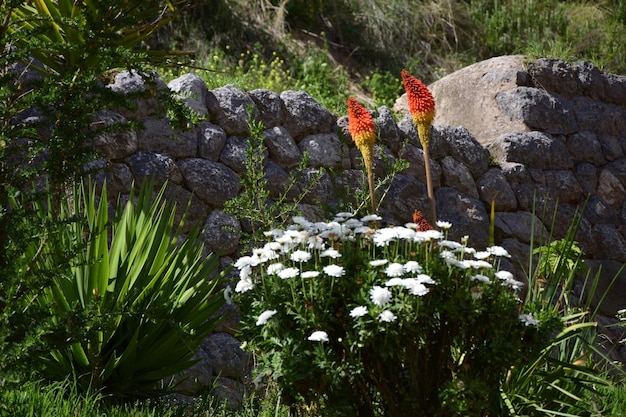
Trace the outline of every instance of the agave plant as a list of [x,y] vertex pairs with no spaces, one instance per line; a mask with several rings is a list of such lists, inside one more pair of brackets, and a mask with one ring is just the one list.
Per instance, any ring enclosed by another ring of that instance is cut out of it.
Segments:
[[[55,279],[38,301],[49,307],[58,327],[49,337],[50,353],[41,359],[45,362],[44,375],[55,380],[62,380],[73,375],[81,389],[99,389],[123,398],[155,394],[158,381],[182,371],[193,363],[192,358],[202,340],[213,330],[219,318],[216,314],[224,299],[218,287],[217,256],[204,257],[199,228],[195,227],[184,239],[176,238],[182,224],[174,225],[175,206],[162,201],[163,187],[153,201],[153,186],[149,181],[140,187],[138,196],[132,191],[127,204],[118,206],[114,219],[109,219],[106,188],[98,196],[94,184],[76,186],[72,195],[61,206],[60,218],[70,219],[57,238],[51,239],[38,259],[38,267],[45,269],[55,254],[84,241],[83,249],[76,252],[68,274]],[[40,215],[53,216],[42,204]]]

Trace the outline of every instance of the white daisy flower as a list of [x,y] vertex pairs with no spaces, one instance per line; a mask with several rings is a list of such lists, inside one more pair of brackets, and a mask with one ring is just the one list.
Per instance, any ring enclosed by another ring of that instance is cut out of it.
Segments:
[[483,287],[479,286],[475,286],[475,287],[470,288],[470,293],[472,298],[476,300],[477,300],[481,298],[484,291]]
[[429,275],[423,274],[419,274],[417,277],[417,281],[420,283],[425,284],[436,284],[436,283]]
[[500,246],[492,246],[488,248],[485,250],[495,256],[504,257],[511,257],[507,250]]
[[490,269],[494,267],[490,264],[490,263],[483,260],[465,260],[464,262],[468,263],[469,264],[471,268],[478,269]]
[[406,272],[411,273],[418,273],[422,272],[422,268],[417,261],[409,261],[403,265]]
[[364,316],[368,314],[368,310],[367,307],[363,306],[358,306],[354,308],[349,313],[351,317],[355,318]]
[[464,246],[459,243],[454,241],[447,240],[443,240],[438,243],[438,244],[440,247],[444,247],[452,250],[459,249],[463,247]]
[[382,229],[378,229],[375,234],[373,239],[376,246],[381,247],[389,245],[389,243],[395,241],[398,237],[395,231],[391,228],[386,228]]
[[374,267],[380,266],[384,265],[388,263],[388,260],[384,259],[380,259],[382,260],[373,260],[369,262],[370,265]]
[[379,306],[384,306],[389,303],[392,298],[392,293],[388,289],[378,286],[374,286],[369,292],[371,301],[375,304]]
[[237,284],[235,290],[236,293],[244,293],[254,288],[254,286],[253,281],[249,278],[244,278],[246,279],[241,279]]
[[329,257],[334,259],[338,258],[342,256],[340,252],[335,249],[331,248],[325,250],[320,253],[320,257]]
[[299,269],[294,267],[290,267],[281,270],[276,274],[282,279],[286,279],[294,277],[298,275],[299,273]]
[[401,276],[405,273],[403,264],[397,263],[392,263],[386,268],[385,272],[388,277],[396,277]]
[[536,319],[535,319],[531,312],[527,314],[521,314],[519,317],[520,321],[526,326],[537,326],[540,322]]
[[482,260],[487,259],[490,255],[491,257],[491,253],[487,251],[477,251],[479,252],[475,252],[473,256],[474,256],[475,259]]
[[435,223],[438,228],[446,230],[451,228],[452,226],[453,225],[449,222],[439,220]]
[[309,252],[302,250],[297,250],[290,254],[290,259],[295,262],[306,262],[311,259],[311,255]]
[[329,338],[328,334],[324,331],[314,331],[308,338],[309,341],[324,342],[329,342]]
[[414,239],[415,241],[420,242],[427,242],[433,240],[439,240],[443,239],[444,236],[442,232],[433,229],[433,230],[424,231],[420,231],[416,232]]
[[259,315],[259,316],[256,323],[257,326],[265,325],[267,322],[269,318],[270,318],[277,313],[277,310],[267,310],[263,312]]
[[404,286],[405,284],[405,280],[401,278],[395,277],[397,278],[392,278],[387,281],[386,281],[384,285],[387,287],[398,286]]
[[345,270],[342,266],[331,264],[332,265],[328,265],[323,268],[323,272],[327,275],[334,277],[340,277],[344,275],[345,274]]
[[322,250],[325,248],[325,244],[323,239],[319,236],[315,235],[314,236],[310,236],[308,240],[308,248],[311,249]]
[[336,218],[348,219],[354,217],[354,214],[350,212],[340,212],[335,215]]
[[283,264],[279,262],[278,263],[274,263],[269,265],[267,268],[267,274],[272,275],[277,274],[277,273],[285,268]]
[[360,222],[367,223],[373,221],[378,221],[382,220],[382,217],[374,214],[370,214],[372,215],[368,215],[360,219],[362,221]]
[[245,267],[249,267],[252,266],[253,260],[251,256],[242,256],[235,262],[234,267],[241,269]]
[[452,258],[445,258],[446,263],[450,266],[459,268],[463,269],[467,269],[471,267],[470,266],[466,261],[462,261]]
[[247,265],[240,269],[239,274],[240,279],[244,279],[249,278],[252,274],[252,268],[249,266]]
[[477,275],[473,275],[470,279],[473,281],[478,281],[487,284],[491,284],[491,282],[490,278],[484,275],[478,274]]
[[320,275],[320,272],[318,271],[305,271],[301,273],[301,278],[315,278]]
[[430,290],[430,289],[416,279],[410,279],[410,281],[407,281],[408,286],[406,286],[409,291],[411,295],[419,296],[423,296],[427,294]]
[[381,322],[392,322],[396,320],[397,316],[390,311],[389,310],[385,310],[378,315],[378,320]]

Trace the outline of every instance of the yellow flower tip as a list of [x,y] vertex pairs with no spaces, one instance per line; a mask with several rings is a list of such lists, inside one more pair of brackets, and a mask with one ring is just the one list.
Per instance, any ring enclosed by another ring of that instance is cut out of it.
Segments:
[[413,76],[406,70],[402,70],[401,74],[408,99],[409,111],[415,124],[418,125],[422,124],[430,126],[435,116],[435,102],[432,94],[425,84]]
[[376,131],[375,124],[371,115],[353,96],[347,99],[348,109],[348,117],[349,123],[348,128],[353,140],[361,152],[363,153],[363,148],[373,148],[376,138]]

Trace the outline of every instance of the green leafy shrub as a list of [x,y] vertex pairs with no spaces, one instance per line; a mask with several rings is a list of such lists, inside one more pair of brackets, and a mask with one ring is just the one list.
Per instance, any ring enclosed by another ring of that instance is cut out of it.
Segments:
[[[93,185],[77,186],[60,207],[63,218],[72,219],[48,242],[39,258],[33,253],[40,247],[35,243],[24,255],[24,259],[37,259],[37,268],[47,270],[54,265],[54,257],[66,246],[84,240],[86,248],[75,253],[70,269],[60,276],[54,276],[51,286],[35,301],[49,309],[57,328],[45,337],[51,351],[40,359],[44,362],[43,374],[49,379],[61,380],[73,375],[79,390],[97,390],[116,394],[119,399],[153,394],[162,379],[182,371],[193,363],[191,358],[201,342],[213,329],[219,317],[214,315],[224,300],[217,287],[218,279],[216,275],[217,257],[204,258],[199,228],[195,227],[184,239],[171,237],[179,234],[181,225],[174,225],[174,205],[162,202],[163,188],[153,201],[152,183],[143,183],[137,196],[132,192],[126,205],[118,205],[115,218],[110,220],[105,186],[98,196]],[[43,204],[38,210],[41,216],[53,216]]]
[[243,190],[238,196],[231,199],[225,203],[224,210],[248,225],[241,240],[245,244],[256,244],[263,239],[263,232],[267,227],[282,226],[298,211],[298,206],[306,196],[310,193],[313,186],[325,172],[322,167],[305,180],[303,173],[306,169],[309,159],[306,151],[299,163],[289,174],[287,180],[283,182],[281,189],[271,193],[268,187],[268,180],[266,167],[267,161],[267,147],[264,142],[265,138],[263,134],[265,127],[263,123],[253,120],[251,112],[249,112],[249,131],[250,137],[245,150],[244,172],[241,176]]
[[357,221],[350,213],[341,213],[331,222],[311,223],[300,217],[294,218],[294,224],[284,230],[276,229],[267,232],[273,240],[235,262],[241,276],[235,290],[243,312],[243,335],[247,348],[259,357],[259,373],[277,381],[287,400],[303,411],[305,405],[325,415],[393,416],[416,415],[442,416],[501,415],[500,387],[510,369],[522,366],[551,343],[553,333],[562,327],[558,313],[552,310],[540,311],[532,304],[520,304],[517,292],[524,286],[507,271],[498,271],[499,257],[509,255],[500,247],[491,247],[484,251],[477,251],[463,243],[446,240],[443,232],[418,230],[415,223],[402,227],[371,228],[379,218],[372,215]]

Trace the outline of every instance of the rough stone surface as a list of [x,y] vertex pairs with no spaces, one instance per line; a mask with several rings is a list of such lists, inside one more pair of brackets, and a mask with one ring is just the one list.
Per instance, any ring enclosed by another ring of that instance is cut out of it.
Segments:
[[490,150],[496,161],[517,162],[533,168],[548,169],[571,169],[573,165],[566,146],[561,139],[556,138],[549,134],[536,131],[531,132],[516,132],[502,135],[490,146]]
[[153,152],[144,151],[140,151],[129,157],[125,161],[136,180],[139,181],[145,177],[153,177],[155,181],[155,185],[160,187],[167,181],[171,181],[177,183],[182,182],[183,178],[180,170],[175,161],[169,156]]
[[512,120],[516,120],[521,121],[533,130],[538,130],[553,134],[570,134],[578,130],[573,106],[568,100],[555,94],[549,94],[543,89],[531,87],[516,87],[516,88],[500,93],[496,96],[496,101],[502,112]]
[[202,200],[208,204],[214,206],[221,206],[230,199],[235,197],[239,191],[240,187],[240,178],[230,169],[222,163],[209,161],[197,158],[181,160],[178,164],[184,177],[185,183],[189,188],[193,192]]
[[241,236],[241,226],[237,218],[230,214],[219,210],[214,210],[208,216],[203,230],[204,240],[213,253],[218,253],[224,256],[231,255],[237,250],[239,240]]
[[511,211],[517,209],[517,201],[514,192],[500,169],[492,168],[486,172],[475,182],[481,199],[486,204],[490,205],[493,200],[495,203],[495,209],[498,211]]
[[198,136],[196,130],[182,131],[174,132],[170,123],[166,118],[148,118],[143,121],[143,128],[138,133],[138,150],[157,152],[170,155],[175,158],[184,158],[195,157],[198,149]]
[[503,237],[512,237],[523,243],[529,244],[531,241],[531,237],[535,239],[535,242],[545,242],[548,237],[548,231],[537,216],[527,212],[498,212],[495,216],[495,229],[496,237],[499,241]]
[[99,130],[107,128],[113,128],[113,131],[104,132],[94,138],[93,147],[105,158],[109,160],[122,159],[135,153],[138,147],[137,135],[134,130],[124,129],[123,126],[129,122],[125,117],[118,113],[107,110],[105,110],[98,113],[94,122],[94,126]]
[[223,149],[226,142],[227,136],[222,128],[209,122],[204,121],[198,127],[198,157],[212,161],[217,161]]
[[199,116],[208,116],[207,99],[208,90],[204,81],[196,74],[189,73],[182,76],[169,82],[167,87],[173,92],[178,93],[178,97],[182,99],[188,107],[192,110]]
[[449,236],[454,239],[459,240],[464,236],[469,236],[470,245],[474,247],[484,248],[488,245],[489,237],[489,217],[483,203],[476,199],[467,196],[452,188],[443,187],[435,193],[438,218],[452,223],[455,226],[451,230]]
[[256,89],[247,93],[255,104],[259,114],[259,118],[266,128],[271,128],[282,125],[286,115],[285,105],[279,95],[272,91],[260,89]]
[[277,126],[263,132],[265,143],[268,148],[270,157],[283,168],[291,168],[297,166],[302,159],[302,152],[291,135],[288,130],[281,126]]
[[304,153],[305,151],[309,156],[309,162],[311,166],[315,167],[338,168],[341,164],[341,145],[338,136],[333,133],[309,135],[301,140],[298,144],[299,149]]
[[464,165],[452,157],[448,156],[441,161],[441,166],[443,171],[444,185],[445,186],[453,188],[473,198],[477,198],[479,197],[476,185],[468,168]]
[[288,90],[281,93],[280,96],[286,108],[285,126],[297,141],[307,135],[319,133],[328,133],[332,131],[336,118],[326,109],[311,97],[308,93],[301,91],[294,91]]
[[219,369],[215,369],[221,376],[241,380],[247,375],[251,359],[249,354],[245,352],[240,348],[241,342],[231,335],[226,333],[214,333],[206,338],[203,342],[201,348],[208,356],[208,362],[215,364],[219,364]]
[[249,130],[248,123],[249,121],[248,108],[252,108],[252,115],[254,118],[258,117],[258,111],[255,106],[253,100],[246,94],[231,84],[208,92],[207,97],[207,107],[213,122],[218,125],[229,135],[233,135],[246,136]]

